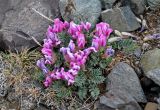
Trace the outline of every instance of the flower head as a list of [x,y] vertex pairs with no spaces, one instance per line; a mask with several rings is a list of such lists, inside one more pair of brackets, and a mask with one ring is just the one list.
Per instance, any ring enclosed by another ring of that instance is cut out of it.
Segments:
[[87,22],[86,23],[82,22],[81,23],[82,27],[87,31],[89,31],[91,27],[91,23]]
[[43,58],[39,59],[41,60],[38,60],[36,65],[42,70],[44,74],[47,74],[49,71],[49,69],[45,66],[45,62]]
[[77,42],[78,46],[80,49],[84,48],[85,44],[86,43],[84,34],[83,34],[79,32],[76,33],[78,34],[76,34],[78,38],[77,37]]
[[115,52],[116,51],[111,48],[113,47],[108,47],[105,52],[105,57],[109,57],[114,55]]

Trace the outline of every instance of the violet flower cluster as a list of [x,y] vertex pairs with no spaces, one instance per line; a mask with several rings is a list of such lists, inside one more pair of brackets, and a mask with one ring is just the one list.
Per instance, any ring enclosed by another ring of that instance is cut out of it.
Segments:
[[[54,20],[54,25],[49,27],[46,34],[46,39],[44,39],[44,42],[42,50],[41,50],[44,57],[37,61],[37,65],[43,72],[46,77],[44,83],[46,87],[50,86],[54,80],[59,80],[59,79],[67,81],[69,86],[75,82],[75,78],[80,70],[80,69],[84,68],[89,55],[93,52],[96,52],[100,50],[100,48],[106,48],[105,55],[106,57],[114,55],[114,51],[111,47],[107,48],[106,47],[106,42],[112,30],[107,23],[102,22],[96,25],[96,30],[93,37],[91,46],[87,48],[85,48],[86,41],[86,37],[84,33],[85,32],[89,32],[91,25],[90,23],[83,23],[82,21],[80,25],[76,24],[73,22],[68,23],[67,21],[64,22],[60,21],[58,18]],[[53,49],[55,47],[56,47],[61,44],[61,42],[58,37],[58,33],[64,32],[63,31],[67,32],[71,37],[71,39],[68,45],[68,47],[62,47],[61,46],[60,51],[63,55],[65,60],[69,65],[69,70],[65,71],[64,67],[58,68],[54,68],[51,72],[46,66],[46,65],[55,63],[56,59]]]

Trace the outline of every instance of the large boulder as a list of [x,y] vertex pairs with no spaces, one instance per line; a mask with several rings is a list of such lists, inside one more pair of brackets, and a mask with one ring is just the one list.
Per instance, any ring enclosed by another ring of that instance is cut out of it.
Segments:
[[102,21],[106,22],[110,24],[112,28],[120,31],[133,31],[139,28],[140,26],[140,25],[136,19],[136,17],[131,10],[130,7],[126,6],[127,7],[123,7],[112,9],[108,9],[104,11],[101,13],[102,19]]
[[105,95],[100,97],[99,103],[108,107],[113,108],[124,110],[128,110],[129,109],[124,109],[129,107],[133,108],[129,110],[141,110],[141,109],[137,102],[146,102],[146,98],[141,87],[139,80],[136,73],[135,72],[128,64],[121,62],[117,64],[116,65],[108,76],[107,85],[107,91],[108,91]]
[[88,22],[92,23],[92,27],[94,27],[97,22],[100,15],[101,9],[101,2],[98,0],[60,0],[59,5],[61,14],[65,21],[66,20],[68,21],[72,20],[77,23],[80,23],[80,21]]
[[[13,8],[5,12],[5,14],[4,19],[1,26],[0,37],[1,37],[0,42],[1,42],[0,47],[4,49],[9,49],[13,51],[16,50],[20,51],[23,48],[31,48],[37,45],[32,38],[33,36],[36,40],[37,38],[37,41],[42,42],[45,36],[46,31],[49,24],[51,24],[52,23],[38,14],[32,9],[34,9],[46,16],[52,19],[59,15],[58,6],[58,0],[47,0],[49,1],[43,0],[11,0],[8,2],[3,4],[5,5],[9,4],[8,5]],[[2,8],[4,7],[0,7],[0,9]]]
[[149,78],[153,80],[156,84],[160,85],[160,49],[155,49],[153,50],[147,51],[142,57],[141,61],[141,65],[145,75]]

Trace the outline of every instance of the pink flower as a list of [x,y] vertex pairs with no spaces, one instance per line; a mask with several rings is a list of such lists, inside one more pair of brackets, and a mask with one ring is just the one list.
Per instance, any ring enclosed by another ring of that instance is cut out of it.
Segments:
[[75,24],[74,22],[70,22],[70,28],[69,26],[68,33],[73,37],[71,38],[77,39],[77,35],[76,34],[77,32],[81,32],[82,30],[82,26],[80,25]]
[[94,48],[96,47],[90,47],[86,49],[85,48],[84,52],[87,57],[91,52],[96,52],[98,51]]
[[70,63],[70,69],[71,67],[74,71],[75,70],[79,71],[80,70],[80,66],[73,62]]
[[69,63],[70,62],[74,61],[73,62],[75,61],[75,57],[73,53],[70,52],[72,51],[67,50],[67,55],[69,59]]
[[97,24],[96,27],[96,35],[99,36],[102,34],[107,37],[109,36],[112,31],[112,30],[109,26],[109,24],[101,22],[102,23]]
[[[91,27],[91,24],[88,22],[85,23],[83,22],[79,25],[72,22],[68,23],[67,21],[63,22],[59,19],[58,18],[54,20],[54,25],[48,27],[46,35],[47,37],[44,41],[43,47],[41,51],[44,55],[44,59],[41,59],[37,61],[37,65],[46,75],[46,77],[44,83],[45,87],[49,87],[55,79],[56,80],[63,80],[67,81],[68,85],[70,85],[74,83],[75,82],[75,78],[80,70],[84,68],[88,57],[91,53],[92,52],[97,52],[101,47],[105,47],[109,36],[112,31],[112,30],[109,26],[109,24],[105,23],[102,22],[96,25],[96,31],[94,36],[92,40],[92,46],[87,48],[85,48],[86,41],[85,34],[83,34],[83,31],[89,31]],[[62,31],[66,31],[70,34],[74,40],[73,40],[70,40],[68,47],[64,47],[60,48],[60,53],[61,51],[65,59],[70,66],[69,65],[69,70],[65,71],[66,70],[62,67],[58,68],[54,68],[54,70],[50,73],[49,74],[49,69],[44,65],[47,64],[52,64],[55,62],[56,58],[56,57],[53,51],[53,48],[59,45],[61,42],[58,37],[58,33],[61,33]],[[111,56],[114,54],[114,50],[110,47],[108,48],[107,48],[104,54],[105,57]],[[74,41],[75,40],[77,44],[77,48],[76,46],[74,42]]]
[[52,56],[52,50],[48,48],[42,48],[42,50],[41,50],[43,54],[48,56]]
[[79,32],[76,33],[76,34],[78,38],[77,37],[77,42],[78,46],[80,49],[84,48],[85,44],[86,43],[84,34],[82,34]]
[[49,39],[44,39],[44,43],[43,46],[44,48],[48,48],[48,49],[53,47],[52,41]]
[[97,52],[99,50],[100,46],[99,41],[100,43],[100,39],[98,37],[94,37],[92,40],[92,48],[93,46],[96,50]]
[[66,20],[64,23],[64,25],[65,29],[69,28],[69,24]]
[[105,38],[107,37],[101,34],[99,40],[99,44],[101,47],[105,47],[106,45],[106,41],[107,39]]
[[78,73],[78,71],[73,69],[70,69],[68,72],[72,74],[74,76],[76,76]]
[[86,22],[86,24],[83,22],[81,22],[81,24],[86,31],[89,31],[91,27],[91,24],[88,22]]
[[50,76],[47,76],[44,82],[45,87],[49,87],[52,83],[52,80]]
[[74,79],[69,79],[68,82],[68,86],[73,84],[75,81]]
[[57,18],[55,19],[54,19],[53,32],[58,33],[62,32],[65,27],[64,26],[63,22],[61,21],[59,21],[61,20]]
[[70,48],[66,47],[68,48],[63,47],[61,49],[60,47],[60,52],[62,52],[64,57],[66,61],[70,62],[75,60],[74,54],[71,52]]

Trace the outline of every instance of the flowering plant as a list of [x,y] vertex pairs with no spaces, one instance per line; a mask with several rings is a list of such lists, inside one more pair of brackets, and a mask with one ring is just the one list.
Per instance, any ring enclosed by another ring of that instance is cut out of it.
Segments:
[[[96,29],[92,32],[91,31],[91,24],[87,22],[86,23],[82,22],[79,24],[75,24],[74,22],[70,22],[70,23],[66,21],[64,22],[57,18],[57,19],[54,20],[54,25],[49,27],[47,31],[42,50],[41,51],[44,56],[44,57],[37,61],[37,66],[42,70],[45,77],[45,79],[43,83],[45,87],[47,87],[51,86],[54,81],[61,80],[67,82],[68,86],[76,84],[77,78],[80,75],[81,71],[92,71],[96,68],[98,68],[98,66],[94,65],[98,62],[95,62],[91,63],[90,60],[95,60],[99,58],[97,57],[101,57],[102,61],[108,58],[114,54],[114,51],[111,46],[107,46],[107,40],[111,34],[112,30],[109,25],[109,24],[102,22],[96,25]],[[57,64],[58,60],[59,60],[61,59],[61,63]],[[97,74],[97,77],[100,72],[100,70]],[[104,81],[104,77],[103,80],[101,81]],[[63,58],[60,57],[62,57],[63,54]]]

